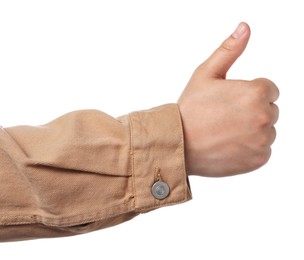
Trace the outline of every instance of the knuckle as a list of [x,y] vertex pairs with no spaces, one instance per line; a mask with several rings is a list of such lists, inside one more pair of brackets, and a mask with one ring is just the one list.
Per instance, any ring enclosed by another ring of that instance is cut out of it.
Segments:
[[259,113],[256,117],[255,124],[258,129],[261,128],[267,127],[267,126],[271,125],[272,121],[272,117],[269,113],[263,112]]
[[268,150],[262,153],[258,154],[253,158],[251,167],[255,169],[259,168],[264,165],[269,161],[271,154],[271,149],[268,149]]
[[276,98],[277,100],[280,96],[280,91],[278,87],[276,85],[275,87],[277,98]]
[[218,52],[219,52],[224,56],[230,56],[234,54],[235,50],[235,46],[229,41],[226,41],[222,43],[218,48]]
[[271,105],[272,109],[276,112],[275,113],[279,114],[279,112],[280,110],[278,105],[274,103],[272,103]]
[[271,130],[271,135],[272,139],[270,144],[273,144],[276,138],[277,134],[275,127],[272,127]]
[[259,137],[258,143],[257,143],[259,147],[264,148],[268,147],[269,146],[271,141],[270,139],[271,139],[269,135],[270,134],[263,133],[265,134],[261,134]]
[[259,98],[264,97],[272,97],[273,101],[277,100],[279,97],[280,93],[279,89],[274,82],[266,78],[258,78],[251,81],[251,82],[255,91],[255,92]]
[[276,138],[276,134],[277,135],[275,127],[272,127],[268,130],[264,131],[259,135],[256,143],[258,148],[263,149],[269,149],[270,147],[274,142]]
[[254,83],[254,87],[252,88],[253,94],[253,98],[258,99],[264,98],[268,96],[268,89],[267,85],[261,84],[257,84],[255,81]]
[[226,42],[224,42],[221,46],[220,44],[219,51],[226,53],[229,53],[233,51],[233,47],[229,44]]

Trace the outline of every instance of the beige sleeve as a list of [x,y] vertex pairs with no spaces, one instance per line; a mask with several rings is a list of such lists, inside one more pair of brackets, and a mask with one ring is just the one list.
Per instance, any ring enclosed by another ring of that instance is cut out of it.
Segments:
[[[0,128],[0,242],[74,235],[88,232],[112,226],[128,220],[139,214],[164,206],[181,203],[191,199],[191,195],[185,170],[183,136],[182,127],[177,104],[168,104],[148,110],[135,112],[115,119],[97,110],[76,111],[65,115],[45,125],[35,127],[29,126],[20,126],[8,128]],[[170,190],[169,195],[163,199],[156,199],[151,192],[151,187],[159,180],[167,184]]]

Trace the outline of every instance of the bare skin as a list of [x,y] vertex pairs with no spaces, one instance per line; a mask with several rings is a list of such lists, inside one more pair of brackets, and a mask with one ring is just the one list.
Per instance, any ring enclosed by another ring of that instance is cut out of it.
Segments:
[[241,23],[233,34],[225,40],[219,48],[203,63],[195,70],[178,102],[181,114],[184,130],[187,174],[192,175],[215,177],[229,176],[252,171],[262,166],[269,160],[271,153],[271,146],[275,139],[276,133],[274,126],[278,119],[280,109],[273,103],[279,98],[279,90],[273,82],[267,79],[261,78],[250,81],[240,80],[226,80],[226,73],[245,49],[250,37],[250,27],[245,23]]

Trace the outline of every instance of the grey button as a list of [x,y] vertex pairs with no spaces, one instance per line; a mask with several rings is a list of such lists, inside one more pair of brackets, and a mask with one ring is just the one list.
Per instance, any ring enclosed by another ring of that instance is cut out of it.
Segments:
[[170,191],[169,187],[165,182],[161,181],[158,181],[154,183],[152,187],[152,193],[155,198],[160,200],[164,199],[168,196]]

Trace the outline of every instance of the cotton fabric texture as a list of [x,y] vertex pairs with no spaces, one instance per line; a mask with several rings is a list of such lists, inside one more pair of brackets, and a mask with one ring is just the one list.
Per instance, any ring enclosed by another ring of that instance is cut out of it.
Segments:
[[[186,202],[192,198],[185,168],[183,133],[181,120],[177,104],[168,104],[151,109],[135,112],[116,118],[97,110],[89,110],[75,111],[58,118],[47,124],[39,126],[19,126],[7,128],[0,128],[0,242],[67,236],[90,232],[122,223],[138,215],[161,207]],[[160,200],[153,197],[150,187],[159,180],[166,182],[171,190],[167,198]]]

